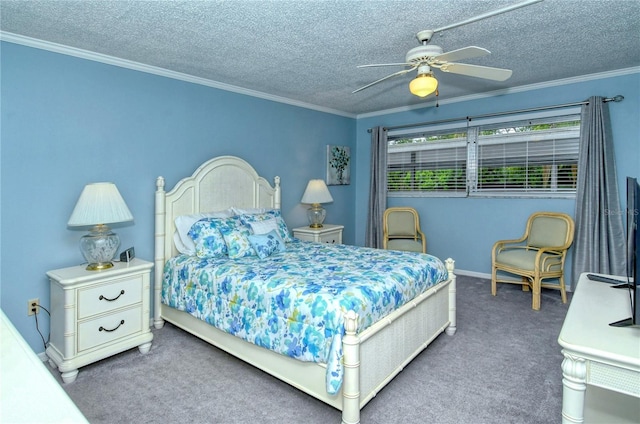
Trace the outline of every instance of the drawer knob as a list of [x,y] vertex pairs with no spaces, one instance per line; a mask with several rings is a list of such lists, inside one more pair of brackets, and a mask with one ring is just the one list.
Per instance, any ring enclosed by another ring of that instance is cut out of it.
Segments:
[[121,320],[119,324],[116,328],[111,329],[107,329],[101,326],[100,325],[99,331],[113,332],[113,331],[117,330],[120,326],[124,324],[126,322],[123,320]]
[[125,294],[125,291],[123,290],[121,290],[119,295],[116,297],[112,299],[110,299],[102,295],[99,296],[99,300],[105,300],[110,302],[113,301],[117,300],[120,296]]

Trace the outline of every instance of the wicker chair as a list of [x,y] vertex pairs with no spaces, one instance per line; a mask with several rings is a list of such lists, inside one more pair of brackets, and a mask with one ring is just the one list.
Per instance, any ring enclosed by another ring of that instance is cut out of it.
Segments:
[[424,234],[420,228],[419,216],[417,212],[414,208],[406,207],[392,207],[385,210],[383,217],[383,249],[410,251],[426,253],[426,239]]
[[[542,287],[560,290],[563,304],[567,302],[564,275],[564,265],[567,252],[572,243],[574,234],[574,222],[571,217],[562,213],[548,212],[536,212],[529,217],[524,235],[520,239],[508,240],[500,240],[493,245],[492,254],[492,295],[496,296],[497,283],[521,284],[523,291],[532,290],[532,307],[535,311],[540,309],[540,296]],[[504,277],[498,278],[499,271],[520,276],[520,280]],[[557,280],[557,283],[544,281],[550,279]]]

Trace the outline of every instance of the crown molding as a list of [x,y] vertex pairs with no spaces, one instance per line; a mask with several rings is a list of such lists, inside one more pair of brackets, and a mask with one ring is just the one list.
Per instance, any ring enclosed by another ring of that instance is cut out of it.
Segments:
[[[0,40],[35,48],[129,69],[201,85],[294,106],[350,118],[360,119],[403,112],[435,106],[436,100],[412,106],[407,106],[359,114],[354,114],[290,99],[215,81],[165,69],[111,56],[20,35],[0,30]],[[624,69],[580,76],[516,87],[460,97],[439,101],[443,105],[469,101],[563,85],[631,74],[640,73],[640,67],[633,67]]]
[[267,100],[336,115],[352,118],[356,118],[356,115],[337,110],[265,93],[190,75],[115,57],[42,40],[24,36],[0,30],[0,40],[39,49],[120,67],[165,77],[201,85]]

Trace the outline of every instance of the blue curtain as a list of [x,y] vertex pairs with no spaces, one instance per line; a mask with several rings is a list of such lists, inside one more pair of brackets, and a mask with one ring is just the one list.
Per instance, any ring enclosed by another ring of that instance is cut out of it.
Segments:
[[370,165],[371,171],[369,201],[367,224],[365,236],[366,237],[365,244],[367,247],[382,248],[383,240],[383,234],[382,221],[384,212],[386,208],[387,184],[387,130],[381,127],[374,127],[371,132],[371,160]]
[[574,248],[571,281],[576,285],[581,273],[588,272],[616,275],[626,275],[625,238],[623,223],[623,213],[620,202],[613,145],[608,107],[603,98],[594,96],[582,108],[576,199]]

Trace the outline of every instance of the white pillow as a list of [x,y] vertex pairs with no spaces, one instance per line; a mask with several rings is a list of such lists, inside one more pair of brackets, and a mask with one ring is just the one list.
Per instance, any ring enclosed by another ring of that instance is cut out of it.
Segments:
[[271,210],[270,208],[247,208],[245,209],[233,207],[229,210],[232,210],[235,215],[245,215],[243,214],[252,215],[264,213]]
[[268,219],[260,221],[248,222],[254,234],[258,235],[267,234],[273,230],[278,231],[278,224],[275,218],[271,218],[273,219]]
[[[233,208],[235,212],[245,211],[245,214],[238,215],[244,225],[250,226],[250,223],[271,219],[275,219],[277,224],[278,232],[283,241],[288,242],[292,241],[289,231],[279,209],[268,209],[264,212],[250,213],[246,213],[247,211],[251,211],[251,209],[245,209],[245,210]],[[260,209],[253,209],[254,211],[258,211]]]
[[180,253],[192,256],[196,254],[196,248],[193,240],[189,237],[188,233],[192,226],[201,219],[210,218],[227,218],[235,215],[231,209],[227,209],[227,210],[179,216],[175,218],[176,231],[174,234],[174,243],[177,249]]

